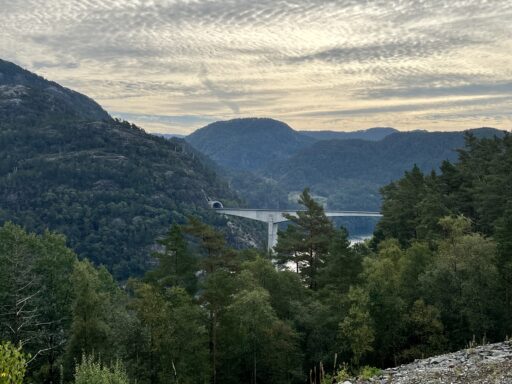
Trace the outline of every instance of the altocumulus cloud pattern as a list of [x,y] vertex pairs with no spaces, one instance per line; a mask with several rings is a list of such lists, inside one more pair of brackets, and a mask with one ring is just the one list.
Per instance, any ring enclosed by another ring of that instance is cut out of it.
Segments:
[[268,116],[284,120],[298,129],[356,129],[379,125],[392,125],[401,129],[423,128],[437,130],[468,128],[485,125],[509,129],[512,118],[512,2],[508,0],[414,0],[377,1],[343,0],[277,1],[273,0],[187,1],[99,0],[0,0],[0,50],[2,57],[95,98],[114,115],[128,118],[153,131],[186,133],[213,120],[245,116]]

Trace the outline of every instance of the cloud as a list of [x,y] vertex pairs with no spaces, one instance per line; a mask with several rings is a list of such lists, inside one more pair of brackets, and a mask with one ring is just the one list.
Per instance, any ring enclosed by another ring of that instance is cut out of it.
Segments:
[[[409,0],[390,1],[330,0],[251,1],[241,0],[218,1],[210,0],[88,0],[80,2],[64,0],[0,0],[2,19],[0,46],[2,56],[98,100],[107,110],[136,115],[149,124],[148,116],[210,116],[224,119],[242,116],[269,116],[285,120],[301,130],[321,126],[333,129],[356,129],[374,125],[394,125],[404,129],[419,127],[437,129],[424,107],[437,108],[430,116],[450,116],[450,124],[466,124],[468,116],[486,123],[495,116],[496,126],[510,124],[506,117],[510,112],[498,97],[510,95],[512,72],[512,3],[508,0],[431,0],[427,1]],[[334,120],[315,111],[353,111],[352,115],[343,112],[343,125],[337,126]],[[444,101],[455,98],[489,99],[477,111],[475,105]],[[179,121],[180,129],[195,129],[199,121]],[[160,121],[171,129],[173,122]],[[394,107],[389,107],[385,100],[393,100]]]
[[178,115],[174,116],[168,115],[160,115],[138,114],[134,113],[118,112],[112,112],[113,116],[121,118],[129,121],[132,120],[152,122],[156,122],[172,124],[190,124],[205,125],[211,123],[217,119],[213,117],[204,116],[188,115]]
[[232,110],[233,113],[238,114],[240,113],[240,109],[238,105],[230,100],[229,97],[230,97],[229,93],[222,89],[218,86],[213,83],[208,77],[208,71],[205,65],[202,63],[199,74],[199,78],[201,82],[220,102],[225,105]]
[[453,100],[444,100],[419,103],[407,103],[360,108],[350,109],[326,110],[301,113],[296,114],[299,116],[309,116],[313,117],[326,116],[341,116],[360,115],[381,114],[401,112],[415,112],[436,109],[456,108],[474,106],[493,106],[497,104],[505,103],[508,105],[512,100],[512,95],[508,96],[500,96],[471,99]]
[[136,124],[143,128],[148,129],[153,132],[164,133],[168,132],[182,134],[188,134],[190,125],[196,128],[199,128],[220,119],[214,116],[181,115],[156,115],[131,113],[112,111],[112,116],[135,123]]
[[374,44],[352,47],[340,47],[332,48],[313,53],[295,57],[291,57],[287,60],[292,63],[301,63],[309,61],[322,61],[336,63],[356,62],[361,63],[385,61],[412,60],[420,58],[424,58],[440,54],[446,51],[450,51],[458,47],[464,46],[465,47],[471,44],[476,44],[479,42],[467,39],[460,38],[448,42],[438,39],[426,40],[407,40],[396,42],[378,44]]
[[377,98],[400,98],[435,97],[458,96],[485,95],[508,95],[512,96],[512,82],[503,82],[475,83],[467,83],[462,85],[444,86],[440,86],[436,85],[420,87],[412,86],[403,86],[392,88],[376,88],[362,93],[364,97],[372,99]]

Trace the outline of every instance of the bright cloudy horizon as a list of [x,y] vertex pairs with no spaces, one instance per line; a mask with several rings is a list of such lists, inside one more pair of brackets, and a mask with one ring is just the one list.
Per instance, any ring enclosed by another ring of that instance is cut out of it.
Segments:
[[348,0],[328,1],[314,0],[292,1],[126,0],[0,0],[0,57],[93,98],[113,115],[133,122],[151,132],[186,134],[213,121],[244,117],[269,117],[281,120],[298,130],[339,130],[350,131],[378,126],[391,126],[398,129],[457,130],[487,126],[510,130],[512,126],[512,2],[508,0],[418,0],[370,1]]

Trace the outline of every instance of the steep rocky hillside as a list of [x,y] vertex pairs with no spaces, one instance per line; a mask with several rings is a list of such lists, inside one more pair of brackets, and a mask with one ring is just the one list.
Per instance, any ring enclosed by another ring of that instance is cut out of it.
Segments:
[[[130,123],[114,120],[91,99],[30,73],[11,63],[0,61],[0,224],[8,220],[24,225],[28,230],[40,232],[47,228],[66,234],[70,245],[82,256],[109,267],[120,278],[140,273],[146,268],[155,239],[167,230],[171,222],[185,222],[187,215],[198,215],[210,223],[227,229],[226,220],[209,210],[204,197],[205,193],[234,205],[238,204],[238,198],[228,185],[180,139],[168,140],[148,134]],[[228,237],[236,244],[241,235],[226,229]]]
[[8,123],[19,123],[35,125],[40,123],[42,119],[61,119],[65,118],[77,120],[111,120],[110,115],[93,100],[84,95],[66,88],[54,82],[49,81],[14,64],[0,59],[0,115],[3,124]]

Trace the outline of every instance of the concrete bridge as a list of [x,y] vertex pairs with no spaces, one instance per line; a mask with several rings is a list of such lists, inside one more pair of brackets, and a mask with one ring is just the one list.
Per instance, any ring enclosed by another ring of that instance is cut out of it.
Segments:
[[[296,216],[297,211],[304,211],[302,210],[279,210],[257,209],[228,208],[224,208],[220,202],[213,201],[209,204],[217,213],[227,215],[246,218],[249,219],[264,222],[268,224],[268,237],[267,248],[269,252],[272,250],[277,243],[277,238],[278,224],[289,220],[283,215],[285,214]],[[325,211],[325,215],[328,217],[381,217],[382,215],[377,212],[353,211]]]

